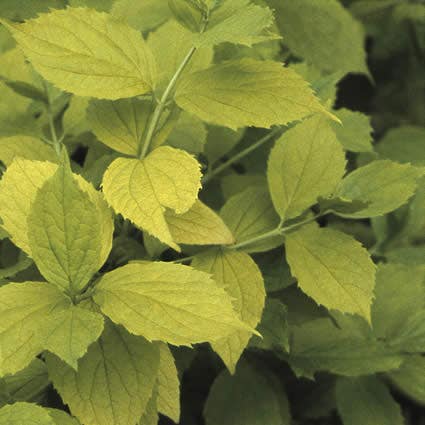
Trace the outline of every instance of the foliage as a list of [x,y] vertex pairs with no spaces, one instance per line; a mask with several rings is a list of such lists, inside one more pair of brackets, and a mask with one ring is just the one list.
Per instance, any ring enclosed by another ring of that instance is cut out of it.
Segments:
[[[375,38],[369,61],[387,60],[407,45],[424,59],[425,7],[420,1],[256,0],[107,0],[35,0],[30,3],[5,0],[0,6],[0,237],[0,425],[152,425],[172,422],[193,425],[271,425],[319,423],[353,425],[418,424],[414,406],[425,406],[425,191],[425,134],[422,99],[412,101],[407,112],[393,121],[381,115],[384,89],[374,117],[346,108],[337,108],[340,82],[348,74],[363,74],[363,79],[373,79],[365,46],[366,36]],[[420,59],[413,55],[408,83],[417,88]],[[388,22],[398,30],[409,28],[410,35],[390,44]],[[381,132],[393,126],[381,139],[374,137],[372,123]],[[395,90],[405,93],[402,82]]]

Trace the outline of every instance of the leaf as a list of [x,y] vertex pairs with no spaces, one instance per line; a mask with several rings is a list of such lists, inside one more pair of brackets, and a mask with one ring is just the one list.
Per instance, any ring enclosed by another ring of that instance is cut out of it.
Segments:
[[402,364],[400,368],[387,374],[393,384],[400,390],[410,398],[423,406],[425,405],[425,375],[423,372],[425,368],[425,358],[420,355],[415,356],[409,356]]
[[183,214],[177,214],[169,210],[166,211],[165,218],[173,240],[177,243],[196,245],[228,245],[234,243],[234,238],[231,232],[221,218],[212,210],[198,199],[190,210]]
[[26,159],[55,162],[57,161],[57,157],[53,149],[47,145],[47,144],[36,138],[28,136],[12,136],[10,137],[0,138],[0,159],[8,168],[16,157],[18,157]]
[[284,37],[284,42],[296,56],[303,58],[325,72],[330,73],[335,71],[368,73],[366,62],[366,53],[364,47],[364,32],[362,27],[337,0],[302,0],[295,2],[291,0],[267,0],[271,7],[276,10],[276,19]]
[[200,180],[201,176],[199,163],[191,156],[183,151],[167,147],[159,147],[143,160],[123,158],[116,159],[108,168],[104,176],[102,185],[106,199],[115,211],[131,221],[138,227],[143,229],[173,248],[179,250],[171,235],[164,216],[166,207],[172,209],[178,214],[182,214],[188,211],[195,203],[200,186]]
[[309,207],[316,203],[319,196],[326,196],[332,194],[336,189],[345,172],[345,155],[327,119],[317,114],[284,133],[282,137],[277,141],[269,156],[267,175],[271,196],[276,209],[281,218],[286,220],[297,217]]
[[[173,20],[170,20],[155,31],[150,34],[147,43],[154,55],[158,64],[158,85],[162,90],[166,86],[171,79],[188,52],[195,43],[196,36]],[[202,47],[194,53],[193,57],[183,72],[182,76],[200,70],[207,68],[213,62],[213,49],[209,47]],[[177,87],[181,83],[177,81]]]
[[134,98],[122,99],[116,101],[104,100],[92,100],[89,105],[87,112],[87,116],[90,127],[93,132],[100,141],[112,149],[121,153],[132,156],[137,156],[141,145],[142,135],[143,137],[152,110],[152,106],[150,102]]
[[352,172],[346,177],[342,181],[336,195],[346,199],[357,200],[368,202],[369,206],[360,212],[349,214],[339,214],[339,215],[352,218],[363,218],[380,216],[388,213],[396,209],[406,203],[412,196],[417,188],[417,181],[425,174],[422,169],[406,164],[400,164],[387,160],[377,160]]
[[[218,285],[227,292],[233,301],[234,308],[242,321],[248,325],[254,330],[260,321],[265,303],[265,295],[264,282],[260,270],[253,260],[246,253],[227,251],[219,249],[215,249],[195,256],[191,266],[197,269],[211,274]],[[225,338],[213,342],[212,347],[222,359],[231,373],[235,373],[236,365],[253,333],[241,330],[231,334]]]
[[88,195],[80,189],[72,174],[68,163],[60,165],[54,175],[46,181],[34,199],[28,219],[28,235],[31,254],[42,275],[50,282],[56,285],[66,292],[76,294],[84,288],[98,269],[101,255],[100,249],[102,241],[102,226],[96,206],[90,199]]
[[[31,251],[29,245],[27,220],[33,203],[37,195],[38,191],[48,179],[52,177],[58,169],[58,165],[49,162],[33,161],[17,158],[7,170],[4,174],[0,184],[0,216],[3,221],[3,226],[10,235],[12,240],[17,246],[30,255]],[[110,252],[112,245],[112,236],[114,228],[111,213],[101,193],[97,191],[86,181],[78,175],[73,175],[82,191],[88,194],[91,200],[96,206],[99,214],[98,218],[102,228],[100,233],[102,237],[101,247],[101,253],[99,260],[98,269],[102,266]],[[16,197],[18,191],[20,196]]]
[[373,139],[371,134],[373,130],[371,125],[370,118],[362,113],[349,110],[344,108],[333,113],[341,120],[342,124],[332,123],[332,126],[336,134],[338,140],[346,150],[354,152],[373,152],[372,140]]
[[320,212],[322,214],[326,214],[330,212],[337,214],[351,214],[356,213],[365,209],[370,203],[357,200],[350,200],[339,197],[332,197],[330,198],[319,198],[318,201]]
[[281,412],[280,401],[276,392],[272,384],[266,378],[246,363],[243,363],[238,366],[235,376],[231,376],[228,371],[223,371],[214,382],[211,388],[204,410],[205,425],[262,425],[266,424],[271,425],[288,425],[289,422],[283,420]]
[[24,424],[33,425],[55,425],[56,423],[47,410],[34,404],[21,402],[5,406],[0,409],[0,425],[20,425]]
[[377,424],[384,425],[401,425],[405,424],[400,407],[394,400],[385,384],[376,377],[370,376],[369,377],[351,378],[341,378],[337,380],[336,387],[336,398],[338,411],[342,419],[344,425],[373,425]]
[[226,0],[217,10],[212,13],[206,31],[200,35],[196,45],[203,46],[213,46],[226,42],[251,46],[257,43],[280,38],[279,36],[268,31],[274,22],[272,10],[267,7],[262,7],[252,4],[250,0]]
[[143,336],[149,340],[159,340],[175,345],[188,345],[201,342],[213,341],[226,336],[237,330],[249,330],[250,328],[239,321],[231,305],[230,297],[205,273],[197,271],[189,267],[176,264],[159,262],[151,263],[128,264],[103,275],[96,287],[95,300],[101,307],[102,311],[116,323],[125,326],[131,333]]
[[[276,229],[280,221],[273,207],[267,188],[263,185],[257,185],[249,188],[238,194],[231,197],[224,205],[220,213],[221,216],[235,237],[237,243],[245,242],[270,231]],[[266,240],[249,245],[243,248],[248,252],[258,252],[267,251],[283,244],[283,237],[278,236]]]
[[325,371],[344,376],[359,376],[398,369],[403,360],[401,355],[388,349],[382,342],[367,338],[360,338],[352,333],[351,329],[338,328],[327,318],[311,320],[300,326],[293,326],[293,330],[289,362],[297,374],[312,378],[317,371]]
[[138,423],[137,425],[158,425],[159,418],[159,414],[157,406],[157,388],[154,388],[152,395],[147,405],[142,417]]
[[320,305],[346,313],[358,314],[371,322],[371,307],[375,282],[375,266],[366,249],[352,237],[335,230],[310,226],[304,226],[298,230],[286,235],[286,255],[293,275],[297,278],[299,287]]
[[223,195],[226,200],[240,193],[253,186],[261,186],[265,188],[267,185],[267,180],[265,176],[261,174],[230,174],[223,176],[220,180],[221,188]]
[[89,123],[88,123],[86,115],[89,102],[89,98],[84,97],[72,96],[68,108],[65,112],[63,118],[63,126],[65,134],[78,135],[85,132],[90,131]]
[[158,411],[167,416],[175,422],[178,423],[180,418],[180,384],[178,376],[178,373],[172,353],[166,344],[160,344],[159,348],[160,352],[160,358],[157,389],[158,393],[157,402]]
[[402,126],[388,131],[378,144],[376,149],[381,159],[387,159],[402,163],[410,163],[414,165],[421,166],[425,166],[425,146],[424,142],[425,138],[425,130],[423,127],[409,126]]
[[112,4],[111,14],[117,18],[122,19],[138,30],[144,32],[154,29],[172,16],[168,6],[168,0],[145,0],[142,2],[135,2],[132,0],[117,0]]
[[402,352],[414,354],[424,353],[425,349],[425,309],[414,312],[411,312],[411,314],[398,330],[398,331],[389,342],[389,346],[394,349]]
[[273,125],[284,125],[291,121],[301,119],[315,112],[327,113],[316,98],[306,82],[291,69],[283,67],[280,63],[271,61],[259,61],[247,58],[237,61],[229,61],[188,75],[183,79],[176,92],[175,100],[180,107],[209,123],[228,127],[235,130],[242,127],[251,126],[269,128]]
[[61,410],[53,409],[48,409],[50,415],[56,425],[80,425],[80,422],[79,422],[74,418],[69,415],[65,412]]
[[244,130],[234,131],[224,127],[210,126],[208,130],[208,135],[207,142],[205,148],[205,154],[211,166],[213,165],[221,158],[231,151],[239,142],[244,134]]
[[151,396],[157,377],[159,362],[159,352],[157,347],[142,338],[131,335],[121,328],[108,324],[100,340],[90,346],[88,352],[78,363],[78,372],[67,366],[56,357],[51,355],[46,356],[49,375],[55,387],[64,401],[70,408],[71,412],[84,423],[95,425],[133,425],[140,419]]
[[43,77],[63,90],[71,92],[77,95],[113,99],[135,96],[151,91],[155,77],[155,64],[152,54],[138,32],[121,21],[114,19],[109,15],[87,8],[68,8],[64,10],[55,10],[21,24],[2,21],[12,34],[34,67]]
[[44,362],[36,358],[24,369],[13,375],[5,376],[3,379],[6,385],[8,393],[13,401],[19,401],[40,402],[45,392],[50,384],[47,374],[47,370]]
[[196,33],[201,31],[202,33],[203,23],[207,15],[206,16],[207,11],[203,4],[202,0],[169,0],[168,4],[170,8],[173,13],[175,19],[184,27]]
[[376,286],[375,291],[376,297],[372,307],[372,321],[374,333],[379,337],[384,339],[391,340],[400,330],[412,314],[425,309],[425,273],[423,268],[416,267],[399,264],[390,264],[379,264],[376,277]]

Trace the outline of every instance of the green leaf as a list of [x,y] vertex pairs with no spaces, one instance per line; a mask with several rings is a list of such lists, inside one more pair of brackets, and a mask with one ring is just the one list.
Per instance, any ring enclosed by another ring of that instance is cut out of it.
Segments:
[[252,126],[269,128],[273,125],[284,125],[291,121],[300,119],[315,112],[327,113],[316,98],[306,82],[291,69],[283,67],[280,63],[271,61],[259,61],[251,59],[243,59],[238,61],[229,61],[189,75],[183,79],[176,92],[175,100],[180,107],[209,123],[228,127],[235,130],[241,127]]
[[203,7],[202,0],[168,0],[169,7],[173,13],[174,17],[181,25],[194,32],[201,32],[202,30],[204,19],[206,16],[207,9],[206,11]]
[[[208,273],[212,275],[218,286],[222,287],[229,295],[233,301],[233,305],[241,320],[248,325],[251,329],[255,329],[261,319],[262,314],[265,302],[265,295],[264,282],[260,270],[250,256],[245,253],[239,252],[233,252],[219,249],[215,249],[197,255],[193,261],[192,266],[197,269]],[[237,362],[245,349],[253,333],[241,330],[233,333],[226,337],[213,342],[212,347],[222,359],[231,373],[235,372]]]
[[109,15],[87,8],[69,8],[65,10],[54,10],[22,24],[1,21],[8,28],[36,70],[46,79],[62,89],[81,96],[89,96],[101,98],[114,99],[135,96],[151,91],[155,77],[155,63],[152,55],[139,32]]
[[287,259],[293,275],[297,278],[299,287],[320,305],[346,313],[358,314],[371,322],[371,307],[375,282],[375,266],[366,249],[362,247],[360,243],[350,236],[335,230],[322,228],[314,226],[303,226],[302,228],[286,235],[286,249]]
[[267,7],[262,7],[252,4],[250,0],[225,0],[221,6],[215,11],[211,15],[206,31],[200,35],[196,45],[205,46],[213,46],[226,42],[250,46],[257,43],[280,38],[280,36],[272,33],[268,30],[274,22],[272,10]]
[[159,414],[157,404],[157,399],[158,397],[157,392],[157,388],[154,388],[152,395],[147,405],[142,417],[138,423],[137,425],[158,425],[159,418]]
[[293,326],[292,331],[291,349],[289,357],[289,362],[297,374],[312,378],[317,371],[325,371],[344,376],[358,376],[393,370],[397,369],[403,361],[403,357],[384,346],[382,342],[369,338],[363,338],[353,335],[352,329],[337,328],[327,317],[307,322],[300,326]]
[[8,405],[0,409],[0,425],[21,425],[25,424],[32,425],[56,425],[56,423],[47,410],[34,404],[21,402],[10,405]]
[[332,124],[338,140],[346,150],[354,152],[373,152],[372,140],[373,139],[371,134],[373,130],[371,125],[370,118],[362,113],[349,110],[343,108],[333,113],[341,120],[342,124],[332,123]]
[[65,412],[61,410],[53,409],[48,409],[50,415],[56,425],[80,425],[80,422],[76,419],[72,417]]
[[228,245],[234,243],[234,238],[230,230],[218,215],[201,201],[197,200],[193,206],[185,214],[177,214],[169,210],[166,211],[165,216],[166,221],[173,240],[177,243],[196,245]]
[[169,208],[180,214],[187,212],[195,203],[200,186],[200,180],[201,176],[199,163],[191,156],[183,151],[167,147],[159,147],[143,160],[122,158],[115,160],[108,168],[103,179],[103,189],[106,199],[115,211],[131,221],[136,225],[175,249],[180,250],[173,240],[164,216],[165,209]]
[[374,425],[378,424],[383,425],[401,425],[405,424],[400,407],[392,397],[386,385],[376,377],[370,376],[369,377],[349,378],[340,378],[336,384],[336,398],[338,411],[342,419],[344,425]]
[[401,127],[392,129],[388,131],[378,144],[376,149],[381,159],[390,159],[390,160],[402,163],[409,163],[420,166],[425,166],[425,146],[424,142],[425,138],[425,128],[412,126],[403,126]]
[[400,164],[387,160],[378,160],[359,168],[351,173],[343,179],[336,195],[346,199],[358,200],[370,203],[365,209],[356,213],[339,215],[352,218],[363,218],[381,216],[398,208],[404,204],[412,197],[416,190],[418,180],[425,174],[422,169],[406,164]]
[[337,214],[351,214],[356,213],[365,209],[370,203],[357,200],[349,200],[339,197],[332,197],[330,198],[319,198],[318,201],[319,207],[321,214],[326,214],[330,212]]
[[259,173],[257,174],[231,174],[223,176],[220,181],[221,185],[221,189],[226,200],[240,193],[245,191],[247,188],[261,186],[265,188],[267,185],[267,180],[265,176]]
[[326,118],[320,115],[316,115],[304,121],[286,132],[276,143],[270,154],[267,174],[271,196],[277,212],[283,220],[297,217],[309,207],[316,203],[319,196],[326,196],[332,194],[336,189],[345,172],[346,162],[344,152],[339,144],[335,134]]
[[152,106],[150,102],[134,98],[122,99],[116,101],[102,100],[92,100],[87,111],[87,116],[90,127],[93,132],[100,141],[109,147],[121,153],[133,156],[138,156],[140,145],[152,110]]
[[189,267],[170,263],[149,263],[129,264],[104,275],[96,286],[95,300],[101,307],[102,311],[116,323],[123,325],[132,333],[143,336],[149,340],[158,340],[177,345],[183,345],[216,340],[226,336],[237,330],[251,330],[248,326],[241,323],[232,307],[230,297],[205,273],[197,271]]
[[[220,213],[221,217],[228,226],[235,237],[237,243],[244,242],[276,229],[279,224],[280,220],[275,211],[267,189],[264,185],[255,185],[240,193],[231,197],[223,207]],[[283,244],[283,237],[278,236],[266,240],[249,245],[244,248],[247,252],[258,252],[267,251]]]
[[252,367],[245,363],[241,363],[238,367],[235,375],[231,376],[228,371],[223,371],[214,382],[212,386],[205,406],[204,413],[205,420],[207,425],[289,425],[289,421],[284,421],[281,409],[279,395],[272,384],[266,377],[259,373]]
[[211,166],[215,164],[217,161],[228,153],[238,144],[242,137],[245,131],[241,130],[236,132],[224,127],[210,126],[208,130],[208,135],[207,142],[205,148],[205,154]]
[[366,62],[366,53],[364,47],[365,38],[363,28],[337,0],[302,0],[295,2],[291,0],[266,0],[275,9],[277,22],[284,38],[284,42],[296,56],[303,58],[321,70],[330,73],[335,71],[368,73]]
[[175,422],[179,424],[180,412],[180,384],[178,376],[178,373],[172,353],[166,344],[160,344],[159,348],[160,352],[160,359],[158,377],[158,385],[157,389],[158,393],[157,402],[158,411],[167,416]]
[[389,340],[397,334],[412,314],[425,309],[425,272],[423,268],[410,266],[399,264],[381,264],[378,268],[376,277],[375,300],[372,307],[372,321],[374,333],[379,337]]
[[86,115],[89,102],[89,98],[76,96],[73,96],[70,101],[68,109],[65,112],[63,118],[63,124],[64,132],[69,135],[78,135],[85,132],[90,131],[89,123],[88,123]]
[[47,355],[47,364],[50,378],[64,401],[70,408],[71,412],[84,423],[95,425],[133,425],[140,419],[152,394],[157,377],[159,362],[159,351],[157,346],[149,343],[142,338],[131,335],[121,328],[108,324],[100,340],[90,346],[88,353],[78,362],[78,372],[67,366],[56,357],[51,355]]
[[47,370],[44,362],[36,358],[26,367],[26,368],[13,375],[8,375],[3,378],[10,396],[13,401],[22,401],[37,402],[41,401],[47,388],[50,384],[47,374]]
[[423,372],[425,369],[425,357],[419,355],[415,356],[408,356],[399,369],[389,373],[387,375],[395,386],[410,398],[425,407],[425,375]]
[[75,294],[83,289],[98,269],[100,261],[102,237],[102,226],[96,206],[85,192],[80,189],[72,174],[68,164],[62,164],[50,179],[41,188],[35,198],[28,219],[28,235],[31,254],[42,275],[50,282],[56,285],[65,291]]
[[[24,251],[31,256],[28,235],[29,232],[27,220],[39,189],[44,185],[46,181],[54,175],[59,165],[48,162],[33,161],[16,158],[4,174],[0,184],[0,216],[3,221],[3,227],[9,234],[13,242]],[[74,175],[80,189],[89,195],[90,199],[96,206],[99,214],[98,219],[101,225],[101,231],[102,241],[100,245],[101,252],[97,269],[102,266],[110,252],[112,245],[113,224],[111,212],[108,207],[101,193],[97,191],[86,181],[78,175]],[[19,190],[20,196],[16,197],[16,190]]]
[[142,2],[136,2],[132,0],[115,0],[112,6],[111,14],[117,18],[122,19],[138,30],[144,32],[155,28],[171,17],[171,12],[168,6],[168,0],[145,0]]
[[[195,35],[180,25],[175,20],[170,20],[163,25],[154,32],[150,34],[147,43],[154,55],[158,64],[158,86],[162,89],[167,85],[191,48],[194,44],[196,39]],[[202,47],[194,53],[193,57],[185,69],[182,75],[207,68],[213,62],[213,49],[209,47],[204,48]],[[177,86],[181,83],[177,82]]]
[[28,136],[12,136],[10,137],[0,138],[0,160],[8,167],[16,157],[34,160],[57,162],[57,157],[53,149],[47,145],[47,144],[36,138]]
[[415,354],[423,353],[425,350],[425,309],[414,312],[411,312],[411,314],[398,330],[389,343],[392,348],[403,352]]

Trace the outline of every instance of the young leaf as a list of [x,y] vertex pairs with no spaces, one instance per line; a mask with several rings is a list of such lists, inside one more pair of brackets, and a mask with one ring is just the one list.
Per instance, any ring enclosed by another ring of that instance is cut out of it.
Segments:
[[319,115],[315,115],[287,131],[276,143],[269,157],[267,174],[271,196],[277,212],[284,219],[290,219],[298,216],[309,207],[317,202],[318,197],[332,194],[336,189],[345,172],[346,161],[344,152],[337,139],[327,119]]
[[[3,226],[11,237],[14,243],[29,255],[31,255],[28,237],[29,230],[27,221],[32,206],[39,190],[45,183],[50,178],[54,175],[58,168],[57,164],[46,162],[25,160],[17,157],[6,171],[0,183],[0,216],[3,221]],[[92,185],[79,176],[74,175],[80,189],[87,193],[91,201],[95,204],[99,214],[98,219],[102,227],[100,233],[102,237],[98,267],[102,266],[110,252],[112,245],[113,224],[112,215],[101,193],[95,190]],[[16,188],[19,188],[20,197],[16,197]]]
[[69,8],[65,10],[55,10],[24,23],[18,24],[1,21],[11,32],[36,70],[46,79],[62,89],[81,96],[91,96],[100,98],[115,99],[139,95],[151,91],[153,86],[156,72],[154,58],[139,32],[107,14],[84,8]]
[[[265,295],[264,282],[260,270],[253,260],[246,253],[225,251],[220,249],[211,250],[203,254],[198,254],[192,262],[192,266],[197,269],[211,274],[218,285],[224,289],[232,299],[234,308],[242,321],[254,329],[260,322],[265,302]],[[213,342],[212,347],[221,357],[231,373],[235,372],[236,365],[251,337],[253,333],[244,331],[237,331],[226,337]]]
[[39,425],[57,425],[56,421],[50,416],[47,410],[35,404],[21,402],[5,406],[0,409],[0,425],[20,425],[24,424]]
[[96,207],[87,194],[80,189],[72,174],[69,164],[62,164],[51,178],[49,178],[39,191],[32,205],[28,220],[28,235],[31,254],[39,270],[48,281],[58,286],[63,290],[75,294],[82,290],[98,269],[101,254],[100,249],[102,241],[102,227]]
[[286,240],[286,255],[293,275],[297,278],[299,287],[320,305],[346,313],[358,314],[370,322],[371,318],[371,308],[375,283],[375,266],[368,252],[353,238],[336,230],[320,228],[313,226],[303,226],[302,228],[287,235]]
[[177,243],[196,245],[228,245],[234,243],[234,238],[230,230],[219,216],[212,210],[200,201],[197,200],[190,210],[182,214],[177,214],[169,210],[165,211],[165,218],[173,240]]
[[[237,243],[248,241],[258,236],[276,229],[280,221],[275,211],[267,188],[263,185],[255,185],[232,197],[225,203],[220,213],[221,216],[234,235]],[[244,249],[248,252],[258,252],[267,251],[283,244],[283,237],[278,236],[248,245]]]
[[314,374],[318,371],[325,371],[344,376],[358,376],[393,370],[397,369],[404,360],[402,355],[388,349],[382,342],[367,338],[361,338],[354,335],[351,329],[337,328],[327,317],[310,321],[292,328],[293,331],[289,359],[290,364],[298,375],[314,378]]
[[404,421],[400,407],[395,401],[391,395],[386,385],[376,377],[370,376],[371,377],[348,378],[339,378],[336,385],[336,398],[338,411],[342,419],[344,425],[374,425],[378,424],[383,425],[404,425]]
[[380,265],[377,270],[375,291],[376,297],[372,307],[372,319],[373,329],[376,336],[384,339],[391,340],[399,331],[412,314],[425,309],[425,273],[423,268],[390,263]]
[[135,263],[124,266],[104,275],[96,286],[95,300],[101,307],[102,311],[116,323],[123,325],[132,333],[143,336],[149,340],[158,340],[177,345],[183,345],[216,340],[226,336],[237,330],[251,330],[248,326],[241,323],[231,305],[230,297],[205,273],[197,271],[189,267],[175,264],[159,262],[155,263]]
[[274,22],[272,10],[267,7],[262,7],[252,4],[250,0],[225,0],[221,6],[211,14],[211,18],[207,27],[207,31],[200,35],[196,45],[205,46],[212,46],[227,42],[236,44],[240,44],[248,46],[281,37],[268,31]]
[[99,341],[91,345],[87,353],[78,363],[78,371],[73,370],[53,355],[47,355],[46,359],[50,378],[64,401],[70,408],[71,412],[84,423],[95,425],[133,425],[140,419],[152,394],[157,377],[159,362],[159,351],[157,346],[149,343],[142,338],[131,335],[123,329],[108,323]]
[[0,161],[3,162],[6,167],[10,166],[14,159],[18,157],[31,160],[35,160],[55,162],[57,161],[57,156],[53,148],[47,145],[47,144],[36,138],[28,136],[10,136],[12,137],[0,138]]
[[91,101],[87,111],[87,117],[92,131],[100,141],[109,147],[121,153],[133,156],[137,156],[143,135],[153,108],[149,102],[135,98],[114,101],[106,100],[95,100]]
[[204,413],[205,420],[207,425],[244,425],[248,424],[253,425],[289,425],[290,422],[285,421],[281,411],[281,407],[279,396],[271,382],[268,379],[246,363],[239,364],[235,375],[231,376],[228,371],[223,371],[217,378],[212,386],[205,406]]
[[172,209],[178,214],[182,214],[188,211],[196,200],[198,192],[201,186],[200,181],[201,176],[199,163],[191,156],[183,151],[167,147],[160,147],[155,150],[143,160],[122,158],[115,160],[108,168],[104,176],[102,185],[105,197],[114,210],[133,222],[137,226],[148,232],[175,249],[179,249],[173,240],[164,216],[166,207]]
[[366,62],[366,53],[364,47],[364,32],[362,27],[337,0],[300,0],[295,2],[291,0],[266,0],[276,11],[277,22],[284,37],[284,42],[296,56],[304,58],[308,62],[312,63],[323,71],[329,73],[336,71],[351,72],[361,72],[368,73]]
[[359,112],[352,111],[347,109],[341,109],[333,113],[341,120],[342,124],[336,123],[331,123],[336,134],[338,140],[346,150],[354,152],[373,152],[372,139],[371,133],[373,131],[369,117]]
[[259,61],[251,59],[243,59],[238,61],[229,61],[189,75],[183,79],[177,90],[175,100],[180,107],[209,123],[228,127],[235,130],[241,127],[252,126],[269,128],[273,125],[284,125],[291,121],[301,119],[315,112],[327,113],[316,98],[306,82],[291,69],[283,67],[280,63],[271,61]]
[[166,344],[160,344],[159,348],[160,352],[160,359],[158,377],[157,390],[158,394],[157,399],[157,403],[158,411],[167,416],[178,424],[180,416],[180,384],[178,376],[178,373],[172,353]]
[[421,169],[407,164],[400,164],[387,160],[378,160],[359,168],[351,173],[343,179],[336,195],[346,199],[358,200],[370,203],[366,208],[356,213],[339,215],[352,218],[363,218],[379,216],[386,214],[396,209],[407,202],[416,191],[419,178],[423,176],[425,172]]

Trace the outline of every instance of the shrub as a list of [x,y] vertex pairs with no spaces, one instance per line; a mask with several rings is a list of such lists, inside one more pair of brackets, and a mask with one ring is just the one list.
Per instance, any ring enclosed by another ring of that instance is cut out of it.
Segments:
[[[342,422],[347,425],[404,424],[401,407],[391,393],[403,393],[420,405],[425,403],[425,352],[424,217],[425,132],[415,106],[408,124],[392,130],[375,146],[369,115],[336,106],[338,82],[350,72],[372,78],[366,62],[364,30],[384,33],[381,20],[371,21],[369,12],[384,13],[419,32],[424,24],[424,6],[419,3],[354,1],[350,11],[336,0],[203,0],[87,1],[38,0],[27,4],[5,1],[1,11],[0,159],[3,164],[0,186],[1,248],[0,326],[1,424],[148,425],[171,421],[184,424],[229,425],[274,425]],[[379,57],[379,48],[371,53],[371,61]]]

